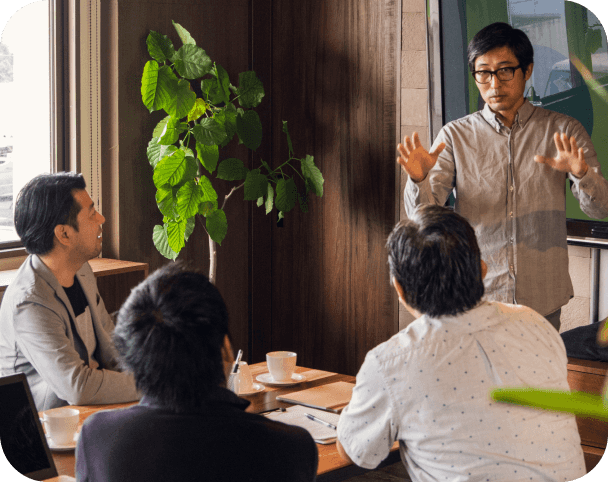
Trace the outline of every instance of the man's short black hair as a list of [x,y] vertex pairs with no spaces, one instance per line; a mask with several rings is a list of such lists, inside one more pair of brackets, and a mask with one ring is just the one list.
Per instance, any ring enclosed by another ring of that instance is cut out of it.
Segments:
[[423,204],[418,207],[411,218],[401,222],[394,228],[387,241],[389,253],[389,265],[391,277],[398,281],[403,289],[406,303],[420,312],[433,317],[460,314],[474,307],[482,298],[484,291],[482,278],[480,252],[474,231],[466,219],[449,209],[435,205]]
[[496,22],[485,27],[478,32],[469,43],[467,50],[469,68],[471,72],[475,71],[475,60],[480,56],[494,49],[506,46],[511,49],[523,71],[525,73],[529,66],[534,60],[534,52],[533,47],[527,35],[521,30],[513,28],[511,25],[501,22]]
[[186,269],[179,263],[170,263],[156,271],[134,289],[119,311],[114,339],[123,366],[134,374],[136,385],[140,392],[153,398],[163,406],[178,413],[202,407],[211,390],[226,383],[221,349],[225,336],[229,334],[227,309],[220,293],[204,274]]
[[33,254],[43,255],[51,251],[54,246],[54,230],[57,225],[69,225],[78,231],[77,216],[81,208],[78,202],[74,199],[73,190],[85,190],[86,184],[82,175],[74,172],[61,172],[54,174],[44,174],[31,179],[19,192],[15,205],[14,222],[16,231],[28,253]]

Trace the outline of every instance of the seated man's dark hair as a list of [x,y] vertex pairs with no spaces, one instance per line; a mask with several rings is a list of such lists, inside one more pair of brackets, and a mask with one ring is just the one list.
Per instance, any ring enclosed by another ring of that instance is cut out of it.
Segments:
[[170,263],[156,271],[134,289],[118,313],[114,339],[123,366],[134,374],[136,385],[140,392],[153,398],[163,406],[177,412],[200,408],[214,388],[226,384],[221,350],[225,335],[229,334],[227,309],[220,293],[204,274],[185,269],[180,263]]
[[388,238],[389,262],[390,274],[403,288],[405,302],[423,314],[435,317],[446,315],[456,315],[472,308],[481,300],[484,292],[482,277],[480,252],[474,231],[466,219],[449,209],[434,205],[423,204],[419,206],[411,218],[396,225]]
[[475,60],[480,56],[494,49],[506,46],[509,47],[516,57],[524,73],[529,65],[533,63],[534,59],[534,52],[533,47],[527,35],[521,30],[513,28],[511,25],[501,22],[496,22],[485,27],[478,32],[473,38],[468,45],[467,51],[469,68],[472,73],[475,69]]
[[78,231],[77,215],[82,207],[74,199],[73,190],[83,190],[87,187],[85,181],[81,174],[70,172],[61,172],[54,174],[44,174],[31,179],[19,192],[15,205],[14,219],[15,229],[28,253],[33,254],[43,255],[51,251],[54,246],[54,230],[57,225],[69,225]]

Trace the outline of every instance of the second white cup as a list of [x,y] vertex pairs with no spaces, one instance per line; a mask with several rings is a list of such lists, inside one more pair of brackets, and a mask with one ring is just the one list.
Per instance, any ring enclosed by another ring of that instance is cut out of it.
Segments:
[[72,443],[78,428],[79,418],[79,410],[72,408],[60,407],[62,408],[51,409],[43,412],[43,420],[46,432],[56,445],[68,445]]
[[269,352],[266,356],[268,369],[273,379],[279,382],[291,381],[293,373],[296,367],[297,355],[295,352],[285,351],[278,351],[274,352]]

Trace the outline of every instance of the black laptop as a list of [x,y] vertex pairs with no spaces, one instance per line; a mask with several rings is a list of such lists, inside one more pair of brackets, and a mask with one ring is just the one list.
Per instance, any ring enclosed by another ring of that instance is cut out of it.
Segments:
[[20,473],[34,480],[41,480],[56,477],[57,472],[26,378],[25,374],[20,373],[0,378],[0,444],[5,455],[11,465]]

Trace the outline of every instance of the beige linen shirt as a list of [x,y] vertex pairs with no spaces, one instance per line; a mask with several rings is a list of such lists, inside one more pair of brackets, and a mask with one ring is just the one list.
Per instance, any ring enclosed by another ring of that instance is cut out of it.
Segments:
[[[485,299],[525,305],[546,316],[565,305],[574,294],[568,270],[566,219],[566,178],[572,180],[572,192],[579,201],[582,211],[592,218],[601,219],[608,216],[608,181],[603,177],[591,139],[581,124],[571,117],[533,106],[526,100],[519,110],[511,129],[504,126],[486,104],[483,110],[449,123],[442,128],[433,146],[445,141],[446,147],[425,180],[417,184],[408,179],[404,193],[405,210],[409,216],[418,204],[427,203],[443,205],[453,190],[455,195],[455,210],[467,219],[475,229],[483,258],[489,267],[485,280]],[[535,154],[554,157],[558,154],[553,139],[555,131],[576,137],[579,147],[583,147],[589,170],[583,178],[579,179],[535,162]]]

